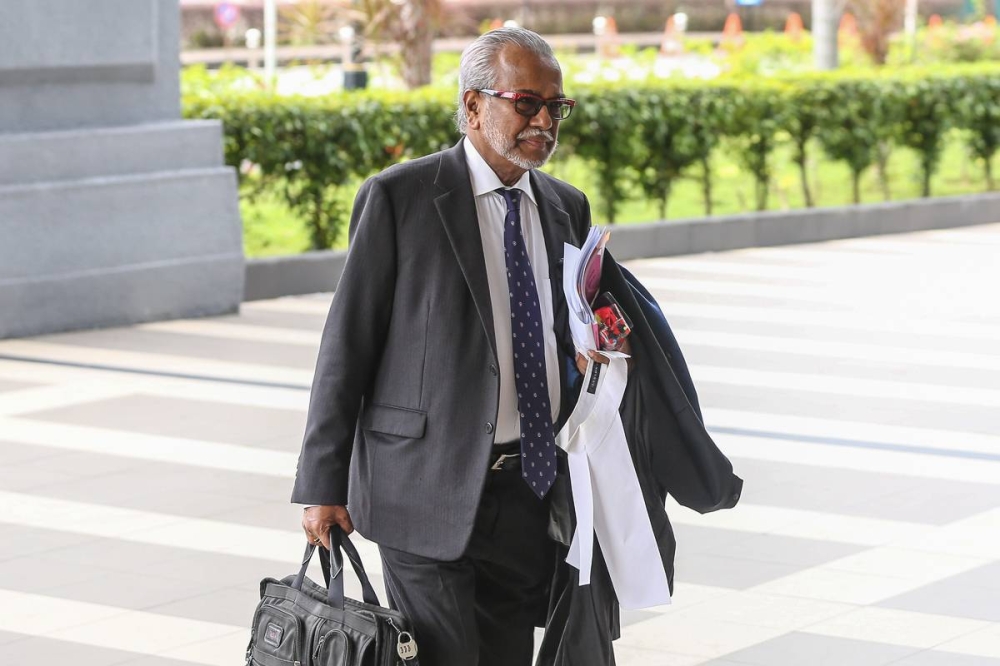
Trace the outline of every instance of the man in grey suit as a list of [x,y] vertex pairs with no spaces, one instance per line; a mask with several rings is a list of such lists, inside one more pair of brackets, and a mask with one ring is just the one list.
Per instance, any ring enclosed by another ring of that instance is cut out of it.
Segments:
[[554,152],[559,124],[576,104],[564,96],[560,68],[549,46],[535,32],[506,27],[483,35],[462,55],[457,123],[465,138],[454,148],[395,166],[368,180],[359,191],[352,214],[350,253],[324,330],[292,500],[306,505],[302,525],[309,539],[329,547],[328,530],[334,523],[349,532],[355,529],[379,545],[390,602],[414,622],[423,666],[522,666],[531,662],[533,627],[544,619],[556,558],[555,545],[547,535],[551,485],[561,481],[563,463],[553,438],[575,403],[574,385],[587,361],[573,350],[561,286],[563,243],[581,244],[590,223],[589,203],[580,191],[537,170]]

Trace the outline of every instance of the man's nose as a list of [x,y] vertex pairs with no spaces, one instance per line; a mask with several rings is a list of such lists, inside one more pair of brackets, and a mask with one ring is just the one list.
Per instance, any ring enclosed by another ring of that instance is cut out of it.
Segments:
[[531,118],[530,125],[544,130],[548,130],[553,126],[554,122],[549,111],[548,106],[543,104],[538,112]]

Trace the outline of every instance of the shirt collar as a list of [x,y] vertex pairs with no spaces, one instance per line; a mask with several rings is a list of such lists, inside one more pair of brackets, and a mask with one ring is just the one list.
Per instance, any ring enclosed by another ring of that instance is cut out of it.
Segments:
[[[506,187],[467,137],[463,141],[467,165],[472,185],[474,197],[477,197],[492,193],[498,189]],[[518,181],[511,187],[522,190],[537,207],[537,202],[534,195],[530,180],[530,171],[526,171]]]

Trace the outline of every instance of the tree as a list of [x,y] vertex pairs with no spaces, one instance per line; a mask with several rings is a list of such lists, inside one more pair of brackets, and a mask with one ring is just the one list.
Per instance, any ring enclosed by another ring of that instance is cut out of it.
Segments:
[[957,125],[967,131],[967,140],[970,150],[975,157],[982,161],[985,169],[986,187],[989,192],[997,188],[992,167],[992,160],[1000,150],[1000,105],[995,104],[995,100],[1000,99],[1000,76],[983,73],[973,80],[961,86],[955,95],[956,105]]
[[598,91],[592,89],[576,95],[578,105],[572,119],[561,125],[559,137],[563,146],[588,162],[597,187],[598,199],[597,211],[608,224],[614,224],[618,213],[626,198],[638,151],[636,144],[639,125],[636,115],[641,107],[642,101],[637,90],[623,87],[608,87]]
[[347,0],[301,0],[297,4],[282,6],[278,10],[281,20],[279,28],[281,40],[294,45],[328,44],[337,40],[337,32],[345,12],[349,11]]
[[819,106],[824,110],[815,134],[824,150],[831,159],[843,161],[851,171],[853,203],[861,203],[861,178],[865,170],[877,161],[877,150],[883,138],[882,132],[889,124],[885,120],[890,105],[886,90],[870,79],[860,79],[826,83],[817,89]]
[[862,47],[877,65],[885,65],[890,47],[890,39],[893,32],[899,29],[902,24],[905,11],[906,0],[852,0],[850,6],[857,20]]
[[446,15],[444,0],[355,0],[367,18],[366,32],[369,36],[396,43],[400,46],[399,64],[401,74],[406,87],[413,89],[430,84],[432,69],[432,45],[438,29],[444,22]]
[[737,161],[753,176],[756,207],[758,211],[767,210],[773,164],[773,156],[780,132],[786,128],[788,109],[782,102],[783,88],[775,84],[762,82],[737,86],[732,89],[735,111],[728,120],[727,132],[732,138],[732,144],[736,151]]
[[793,147],[793,160],[798,167],[801,187],[805,204],[809,208],[814,207],[814,200],[808,177],[809,145],[815,134],[825,110],[822,103],[819,88],[814,85],[799,85],[790,87],[784,91],[788,111],[785,129],[789,134]]
[[639,134],[637,168],[639,185],[648,196],[659,202],[659,219],[666,219],[668,202],[675,182],[684,175],[688,168],[707,158],[714,146],[714,133],[699,131],[704,123],[703,104],[704,91],[679,87],[675,90],[658,92],[645,96],[645,103],[637,106]]

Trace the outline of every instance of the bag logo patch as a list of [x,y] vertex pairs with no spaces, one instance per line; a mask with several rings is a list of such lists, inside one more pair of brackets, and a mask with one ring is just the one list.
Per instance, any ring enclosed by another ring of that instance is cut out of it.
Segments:
[[281,642],[283,631],[282,627],[274,623],[268,623],[265,631],[264,638],[264,642],[275,647],[279,647]]

